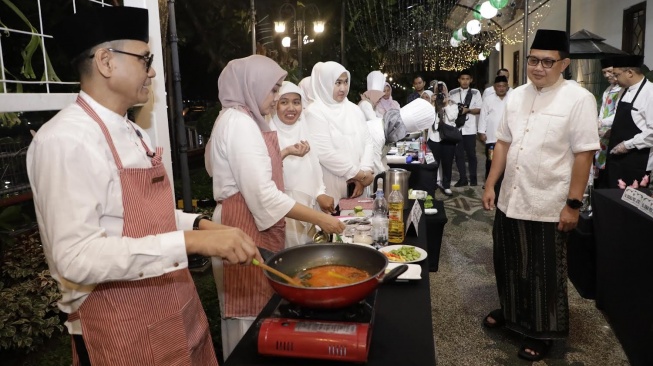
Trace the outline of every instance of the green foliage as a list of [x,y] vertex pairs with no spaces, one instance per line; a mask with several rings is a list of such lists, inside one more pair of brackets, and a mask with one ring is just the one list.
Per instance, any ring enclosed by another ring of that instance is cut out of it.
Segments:
[[0,271],[0,301],[3,305],[0,309],[0,350],[10,349],[28,351],[34,350],[43,343],[45,338],[49,338],[57,331],[61,332],[62,328],[58,315],[59,311],[56,304],[60,296],[55,280],[51,277],[47,267],[38,232],[27,234],[19,235],[14,242],[5,246],[2,255],[2,265]]

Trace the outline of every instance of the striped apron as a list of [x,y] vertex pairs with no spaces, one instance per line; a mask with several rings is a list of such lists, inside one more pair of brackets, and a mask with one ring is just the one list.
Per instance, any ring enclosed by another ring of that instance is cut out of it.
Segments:
[[[69,321],[81,320],[84,341],[92,365],[153,365],[218,365],[209,331],[207,320],[188,269],[181,269],[157,277],[133,281],[118,281],[99,284],[88,296],[77,311],[69,315]],[[124,212],[123,236],[137,238],[177,230],[171,186],[162,161],[162,147],[157,147],[155,153],[151,152],[140,136],[143,145],[151,159],[152,168],[124,168],[106,126],[95,112],[82,98],[78,97],[77,102],[100,127],[111,150],[119,172]],[[77,354],[73,341],[74,365],[78,365]]]
[[[257,316],[274,292],[268,283],[261,269],[255,266],[249,266],[233,265],[224,263],[224,295],[225,301],[223,318]],[[276,252],[282,250],[285,245],[285,218],[281,219],[271,227],[263,231],[258,230],[254,218],[241,193],[239,192],[222,201],[222,210],[221,223],[225,225],[239,228],[249,235],[258,246]],[[279,190],[284,191],[282,163],[276,130],[262,133],[271,160],[272,170],[272,179]]]

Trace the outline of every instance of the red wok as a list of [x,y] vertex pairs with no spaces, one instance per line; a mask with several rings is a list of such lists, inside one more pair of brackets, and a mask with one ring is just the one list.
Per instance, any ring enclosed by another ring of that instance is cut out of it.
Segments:
[[281,296],[292,303],[311,308],[332,309],[345,307],[361,301],[366,297],[382,283],[393,281],[409,268],[405,265],[399,266],[385,274],[388,260],[384,254],[370,247],[351,244],[306,244],[285,249],[269,257],[263,253],[266,258],[266,264],[292,277],[304,270],[325,265],[340,265],[354,267],[366,271],[371,276],[360,282],[346,285],[330,287],[300,287],[289,284],[279,277],[266,271],[264,273],[273,289]]

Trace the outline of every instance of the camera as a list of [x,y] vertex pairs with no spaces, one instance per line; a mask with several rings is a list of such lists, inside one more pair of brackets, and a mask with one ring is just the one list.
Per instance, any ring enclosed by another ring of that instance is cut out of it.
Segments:
[[438,82],[437,87],[436,100],[440,102],[444,101],[445,97],[443,84],[440,82]]

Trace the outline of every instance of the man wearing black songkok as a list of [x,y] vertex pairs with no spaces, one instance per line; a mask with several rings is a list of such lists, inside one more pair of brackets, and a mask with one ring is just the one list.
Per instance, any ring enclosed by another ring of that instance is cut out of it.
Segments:
[[188,269],[188,253],[222,257],[231,263],[250,263],[253,257],[262,260],[252,240],[240,230],[216,224],[206,217],[175,210],[173,193],[162,159],[162,147],[155,147],[144,129],[127,119],[127,109],[149,100],[152,81],[155,75],[148,43],[148,10],[126,7],[100,7],[94,5],[64,20],[54,32],[54,40],[78,68],[81,90],[76,101],[62,110],[38,130],[27,152],[27,166],[44,251],[52,277],[57,280],[62,296],[57,306],[68,315],[67,328],[73,339],[73,365],[217,365],[208,323]]
[[554,340],[567,338],[569,329],[569,313],[567,297],[566,243],[568,232],[576,227],[583,194],[585,190],[594,153],[599,147],[596,117],[596,102],[593,95],[575,83],[564,80],[562,73],[569,65],[569,40],[564,31],[537,30],[529,55],[526,59],[529,82],[515,89],[508,99],[497,133],[492,165],[482,200],[485,210],[494,208],[496,183],[503,172],[504,176],[498,200],[493,231],[495,272],[500,303],[501,307],[488,315],[483,322],[486,327],[493,328],[504,326],[526,337],[518,353],[519,357],[532,361],[544,358]]

